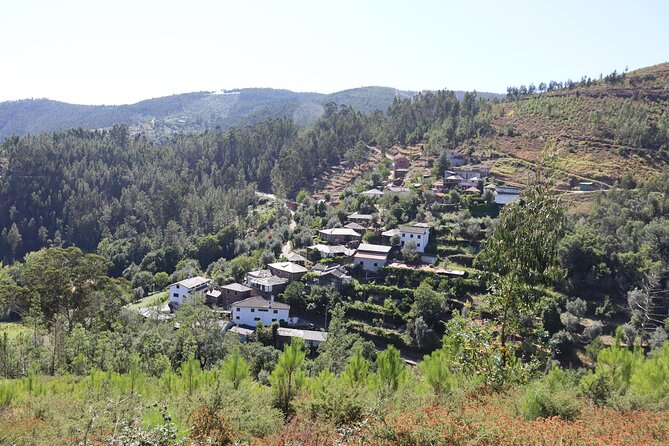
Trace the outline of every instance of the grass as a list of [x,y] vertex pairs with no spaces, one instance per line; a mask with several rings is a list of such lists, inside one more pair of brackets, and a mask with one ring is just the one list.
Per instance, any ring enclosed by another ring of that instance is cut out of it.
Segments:
[[154,306],[161,305],[167,302],[170,293],[166,291],[162,291],[149,295],[138,301],[125,307],[131,310],[138,310],[142,308]]

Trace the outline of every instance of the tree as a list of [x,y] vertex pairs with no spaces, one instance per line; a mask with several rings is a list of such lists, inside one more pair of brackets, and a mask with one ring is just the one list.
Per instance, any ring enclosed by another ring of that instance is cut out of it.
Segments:
[[237,390],[243,381],[249,377],[249,369],[248,365],[241,355],[239,349],[235,349],[232,354],[228,355],[221,366],[221,373],[224,380],[232,383],[234,389]]
[[432,354],[424,356],[423,360],[420,364],[420,370],[429,385],[437,396],[442,396],[450,391],[453,386],[457,383],[457,380],[449,368],[446,356],[442,350],[435,350]]
[[[117,299],[117,294],[114,290],[118,284],[106,275],[108,264],[106,260],[95,254],[84,254],[79,248],[71,247],[66,249],[60,248],[48,248],[27,254],[24,263],[18,266],[18,283],[29,290],[32,296],[39,295],[41,308],[46,323],[50,325],[59,314],[66,318],[69,333],[77,322],[87,327],[97,318],[103,319],[110,323],[115,318],[115,314],[100,314],[99,299]],[[31,304],[30,298],[17,303],[19,310],[27,314]]]
[[417,244],[415,240],[408,240],[401,249],[401,253],[404,260],[408,262],[417,262],[420,258],[420,253],[417,252]]
[[304,295],[304,290],[305,286],[303,282],[290,282],[287,286],[283,293],[283,298],[289,305],[301,308],[306,308],[306,301]]
[[153,283],[156,291],[161,291],[163,290],[170,284],[169,279],[169,275],[165,272],[158,272],[154,274],[153,279]]
[[284,416],[289,416],[293,411],[292,402],[303,386],[305,382],[305,374],[302,368],[305,359],[304,342],[301,338],[293,338],[290,344],[284,348],[284,352],[280,355],[276,366],[270,375],[269,380],[271,384],[273,397],[275,406],[284,412]]
[[7,238],[7,243],[9,247],[10,253],[10,258],[12,261],[15,257],[18,248],[22,242],[22,237],[15,222],[13,223],[8,233]]
[[506,206],[500,216],[499,221],[478,257],[477,262],[484,273],[490,291],[487,297],[489,307],[496,315],[500,324],[499,342],[504,346],[509,335],[517,332],[520,327],[519,322],[526,315],[533,316],[541,299],[541,294],[534,289],[535,285],[548,284],[562,276],[557,261],[558,244],[564,234],[565,214],[560,198],[550,192],[549,185],[535,184],[526,190],[519,200]]
[[349,386],[354,387],[364,385],[368,378],[369,366],[369,361],[367,361],[360,350],[359,348],[349,360],[342,374],[344,380]]
[[396,391],[407,376],[406,368],[403,360],[401,359],[399,350],[390,344],[387,349],[378,354],[376,362],[377,370],[375,376],[375,386],[382,396],[387,396]]
[[444,311],[445,297],[433,289],[431,285],[426,281],[423,281],[414,292],[414,302],[411,308],[412,314],[414,319],[422,318],[427,323],[429,327],[433,327],[436,322],[441,319]]
[[334,306],[331,312],[331,319],[328,328],[328,335],[327,340],[318,346],[318,356],[315,361],[316,369],[321,370],[326,369],[338,374],[344,368],[349,357],[356,351],[361,351],[364,347],[362,339],[359,335],[347,332],[344,307],[339,303]]

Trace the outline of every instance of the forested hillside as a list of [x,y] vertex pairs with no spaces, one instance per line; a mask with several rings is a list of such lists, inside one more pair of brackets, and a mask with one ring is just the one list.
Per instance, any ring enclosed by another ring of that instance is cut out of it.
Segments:
[[[214,93],[206,92],[196,92],[146,100],[130,105],[111,106],[99,105],[76,105],[45,99],[31,99],[0,103],[0,140],[6,136],[31,134],[75,128],[92,129],[108,128],[125,123],[133,134],[140,133],[152,139],[161,141],[176,133],[185,132],[199,132],[213,128],[227,129],[234,126],[252,125],[270,118],[289,117],[302,126],[314,123],[323,113],[328,102],[352,106],[357,111],[365,113],[387,109],[396,98],[411,98],[415,93],[383,87],[363,87],[330,94],[310,93],[298,93],[286,90],[251,88]],[[497,97],[502,96],[490,93],[481,93],[480,97]],[[460,99],[465,92],[455,92]]]
[[435,123],[447,119],[451,138],[456,142],[487,132],[490,105],[472,94],[466,95],[461,105],[453,92],[419,94],[414,100],[396,100],[386,114],[381,112],[365,115],[350,108],[328,103],[323,116],[311,126],[300,129],[290,118],[271,119],[252,126],[225,131],[215,130],[196,135],[181,135],[160,146],[138,135],[132,136],[126,126],[116,126],[108,131],[73,130],[66,132],[7,138],[0,148],[0,245],[6,262],[43,246],[71,244],[93,251],[103,239],[110,238],[117,244],[127,243],[135,249],[146,245],[130,260],[139,263],[148,249],[179,249],[166,241],[165,231],[179,231],[189,238],[212,234],[244,215],[256,189],[292,198],[302,188],[309,187],[313,178],[326,168],[345,159],[355,163],[366,156],[366,144],[389,145],[390,141],[406,142],[418,139]]
[[598,184],[611,184],[624,178],[641,181],[666,168],[669,158],[669,64],[665,63],[632,72],[610,73],[597,79],[586,77],[579,80],[552,81],[509,88],[508,100],[495,108],[492,124],[496,131],[471,146],[460,147],[464,151],[470,150],[483,159],[509,158],[495,161],[494,172],[509,179],[521,178],[536,167],[536,163],[541,160],[546,173],[555,179],[556,185],[567,188],[581,181],[592,181]]

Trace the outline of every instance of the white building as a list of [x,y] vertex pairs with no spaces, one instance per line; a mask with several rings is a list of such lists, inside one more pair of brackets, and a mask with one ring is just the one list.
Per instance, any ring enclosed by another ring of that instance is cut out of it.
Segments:
[[170,297],[169,301],[172,303],[180,304],[192,293],[196,292],[204,295],[208,290],[211,279],[206,279],[200,276],[196,276],[170,285],[169,292]]
[[400,245],[403,246],[408,242],[412,240],[416,242],[416,252],[421,253],[425,252],[425,248],[429,242],[429,238],[430,230],[429,226],[421,224],[417,224],[409,226],[402,226],[399,228],[400,232]]
[[485,167],[474,168],[466,167],[457,167],[448,172],[446,176],[457,175],[461,177],[466,180],[476,177],[480,179],[483,179],[488,177],[491,168]]
[[521,190],[522,189],[518,188],[507,186],[497,186],[495,193],[495,203],[502,205],[505,205],[514,202],[520,198]]
[[283,303],[265,299],[259,296],[255,296],[233,303],[231,307],[231,319],[235,324],[255,327],[259,321],[267,326],[282,320],[288,322],[289,316],[290,305]]
[[392,247],[389,246],[361,243],[354,257],[354,265],[360,265],[365,271],[376,272],[387,263],[388,254]]
[[278,327],[277,334],[280,338],[285,338],[286,341],[296,337],[303,339],[307,347],[318,347],[319,344],[327,340],[328,333],[323,331],[303,330],[282,327]]

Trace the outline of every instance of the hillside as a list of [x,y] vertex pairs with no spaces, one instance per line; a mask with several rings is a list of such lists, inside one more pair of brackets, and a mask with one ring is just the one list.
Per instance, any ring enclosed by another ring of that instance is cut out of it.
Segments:
[[461,152],[470,154],[493,166],[493,174],[510,181],[523,183],[541,159],[545,175],[552,178],[558,187],[566,189],[582,181],[592,181],[598,187],[604,187],[627,177],[641,182],[651,174],[665,170],[669,161],[669,62],[627,73],[607,76],[595,82],[587,80],[547,92],[524,96],[499,103],[493,107],[492,133],[458,147]]
[[[219,127],[225,129],[235,126],[251,125],[273,117],[291,116],[299,126],[312,123],[323,113],[325,104],[332,102],[351,106],[355,109],[364,113],[387,109],[396,97],[409,98],[416,94],[385,87],[363,87],[329,94],[304,93],[264,88],[251,88],[212,93],[208,92],[196,92],[145,100],[135,104],[114,106],[98,105],[77,105],[45,99],[30,99],[0,103],[0,139],[13,135],[23,135],[81,127],[85,129],[107,128],[117,124],[128,124],[133,132],[139,132],[156,139],[180,132],[198,132],[211,128]],[[483,97],[500,96],[492,93],[481,93]],[[465,92],[456,92],[457,97],[462,97]]]

